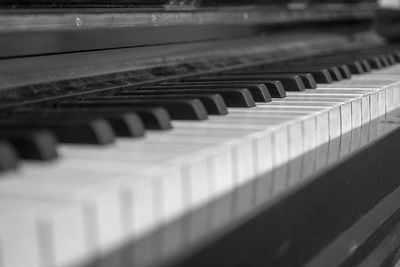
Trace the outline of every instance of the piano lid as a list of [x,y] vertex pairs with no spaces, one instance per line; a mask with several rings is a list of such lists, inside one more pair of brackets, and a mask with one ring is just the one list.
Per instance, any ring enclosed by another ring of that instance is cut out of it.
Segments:
[[374,2],[378,0],[111,0],[36,0],[2,0],[0,4],[0,8],[30,8],[34,7],[47,8],[63,8],[67,7],[71,8],[82,7],[146,7],[169,6],[223,6],[230,5],[228,6],[237,5],[278,5],[282,6],[290,4],[304,5],[313,4],[329,3],[342,4]]
[[374,1],[358,1],[270,0],[148,0],[13,0],[1,0],[0,5],[0,58],[63,53],[167,44],[239,38],[267,34],[271,28],[288,29],[288,25],[298,26],[313,23],[313,30],[330,22],[334,26],[341,23],[356,22],[367,23],[372,20],[376,6]]

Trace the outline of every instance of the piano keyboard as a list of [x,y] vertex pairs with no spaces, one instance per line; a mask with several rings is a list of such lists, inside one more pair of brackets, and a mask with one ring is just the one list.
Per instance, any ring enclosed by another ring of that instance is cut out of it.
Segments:
[[[104,266],[150,266],[169,259],[235,220],[242,218],[257,207],[284,195],[292,189],[306,183],[312,174],[374,140],[391,129],[377,127],[377,131],[359,131],[357,142],[342,142],[339,147],[328,147],[325,155],[312,155],[314,164],[287,164],[295,159],[344,135],[379,120],[400,107],[399,55],[394,51],[382,48],[361,52],[263,66],[137,88],[125,87],[111,95],[86,97],[78,100],[66,100],[44,109],[24,109],[1,116],[0,162],[3,169],[0,184],[0,267],[39,266],[83,266],[89,262]],[[164,232],[151,244],[142,244],[146,249],[141,248],[140,242],[163,226],[173,222],[189,212],[194,215],[186,227],[175,227],[172,232]],[[196,215],[202,206],[247,185],[247,194],[237,194],[232,202]],[[109,252],[136,240],[138,244],[109,263],[106,258]],[[162,93],[155,96],[157,90]]]

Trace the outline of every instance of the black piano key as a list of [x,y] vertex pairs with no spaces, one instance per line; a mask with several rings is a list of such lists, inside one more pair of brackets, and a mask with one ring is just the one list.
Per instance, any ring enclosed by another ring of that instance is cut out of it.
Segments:
[[0,140],[0,171],[10,170],[11,169],[15,169],[18,165],[18,158],[17,153],[13,146],[7,141],[3,139],[4,140]]
[[398,63],[400,62],[400,50],[396,51],[391,52],[391,53],[395,59],[397,64]]
[[305,89],[304,83],[300,77],[296,75],[274,74],[270,74],[254,75],[243,73],[233,75],[229,75],[221,74],[217,76],[205,77],[200,77],[199,80],[207,79],[212,78],[216,80],[237,81],[267,81],[276,80],[280,81],[283,85],[286,91],[304,91]]
[[367,70],[365,69],[360,61],[352,61],[354,62],[350,62],[346,63],[349,69],[352,74],[363,74],[367,72]]
[[0,127],[3,128],[12,130],[13,129],[47,129],[57,136],[57,138],[60,142],[67,143],[90,144],[109,144],[113,142],[115,138],[114,131],[107,121],[100,119],[78,119],[74,118],[54,119],[49,118],[37,120],[26,118],[6,118],[2,117],[0,120]]
[[181,88],[192,89],[201,89],[205,88],[209,89],[228,88],[241,88],[246,89],[250,91],[253,97],[256,102],[270,102],[272,99],[267,87],[263,84],[245,84],[223,83],[219,84],[211,82],[194,82],[186,81],[188,82],[182,81],[184,82],[175,82],[177,83],[169,82],[163,83],[158,86],[174,87],[177,89]]
[[152,107],[162,107],[167,109],[172,119],[181,120],[204,120],[208,118],[207,112],[204,106],[199,99],[168,99],[142,100],[132,99],[131,97],[117,96],[105,96],[103,97],[94,97],[88,98],[79,102],[87,106],[108,107],[143,107],[147,108]]
[[398,62],[397,61],[394,55],[392,54],[386,54],[387,59],[389,63],[389,65],[394,65]]
[[367,60],[369,64],[372,69],[379,69],[383,68],[383,65],[381,61],[378,57],[369,57],[369,58],[365,60]]
[[142,107],[101,107],[93,105],[83,105],[78,102],[61,102],[57,104],[58,107],[63,109],[74,110],[78,112],[90,112],[104,114],[108,114],[112,113],[119,114],[129,112],[133,112],[137,114],[140,118],[144,125],[146,129],[157,130],[168,130],[172,128],[171,121],[169,114],[166,109],[159,107],[152,107],[148,108]]
[[148,90],[131,90],[127,91],[122,91],[117,94],[123,96],[128,96],[137,97],[140,99],[149,97],[157,97],[177,99],[191,99],[196,98],[200,100],[203,104],[210,115],[226,115],[228,112],[226,104],[221,95],[217,94],[172,94],[168,92],[162,92],[156,91],[156,92]]
[[148,87],[142,87],[139,89],[147,91],[154,91],[154,93],[158,93],[165,92],[165,94],[179,94],[183,93],[185,94],[189,93],[202,94],[213,94],[217,93],[217,94],[221,95],[225,102],[228,107],[255,107],[255,101],[252,95],[248,89],[242,88],[218,88],[210,89],[206,88],[188,89],[183,89],[185,88],[180,89],[174,86],[168,87],[170,86],[150,86]]
[[387,57],[387,55],[381,55],[379,56],[378,56],[381,62],[383,67],[387,67],[390,66],[390,63]]
[[42,130],[32,130],[32,131],[24,129],[7,129],[2,128],[0,131],[0,139],[6,139],[13,144],[20,158],[34,160],[52,160],[58,157],[57,148],[57,141],[55,137],[51,132]]
[[369,61],[365,59],[361,59],[363,60],[360,60],[362,66],[365,72],[370,72],[372,71],[372,67],[369,62]]

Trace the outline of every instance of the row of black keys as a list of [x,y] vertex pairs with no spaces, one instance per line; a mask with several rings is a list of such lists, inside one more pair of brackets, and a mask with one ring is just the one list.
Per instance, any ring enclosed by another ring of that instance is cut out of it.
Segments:
[[385,47],[332,56],[325,56],[267,65],[231,71],[139,88],[126,86],[106,96],[87,97],[78,101],[60,102],[54,107],[35,109],[20,109],[0,115],[0,170],[17,167],[18,158],[41,160],[51,160],[57,157],[57,141],[66,143],[105,144],[113,143],[115,136],[130,137],[143,137],[146,129],[166,130],[171,128],[171,119],[184,120],[206,120],[208,115],[227,115],[227,107],[254,107],[256,102],[269,102],[273,98],[282,98],[286,96],[286,91],[299,91],[316,88],[317,83],[329,83],[351,78],[352,74],[362,74],[400,62],[400,51]]

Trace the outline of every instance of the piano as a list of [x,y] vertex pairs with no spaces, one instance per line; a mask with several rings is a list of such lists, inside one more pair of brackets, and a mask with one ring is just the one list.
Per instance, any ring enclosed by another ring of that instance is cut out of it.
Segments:
[[254,0],[250,1],[194,0],[2,0],[0,8],[0,267],[63,267],[282,266],[393,266],[399,261],[400,197],[399,161],[400,151],[400,46],[386,41],[374,30],[377,1]]

